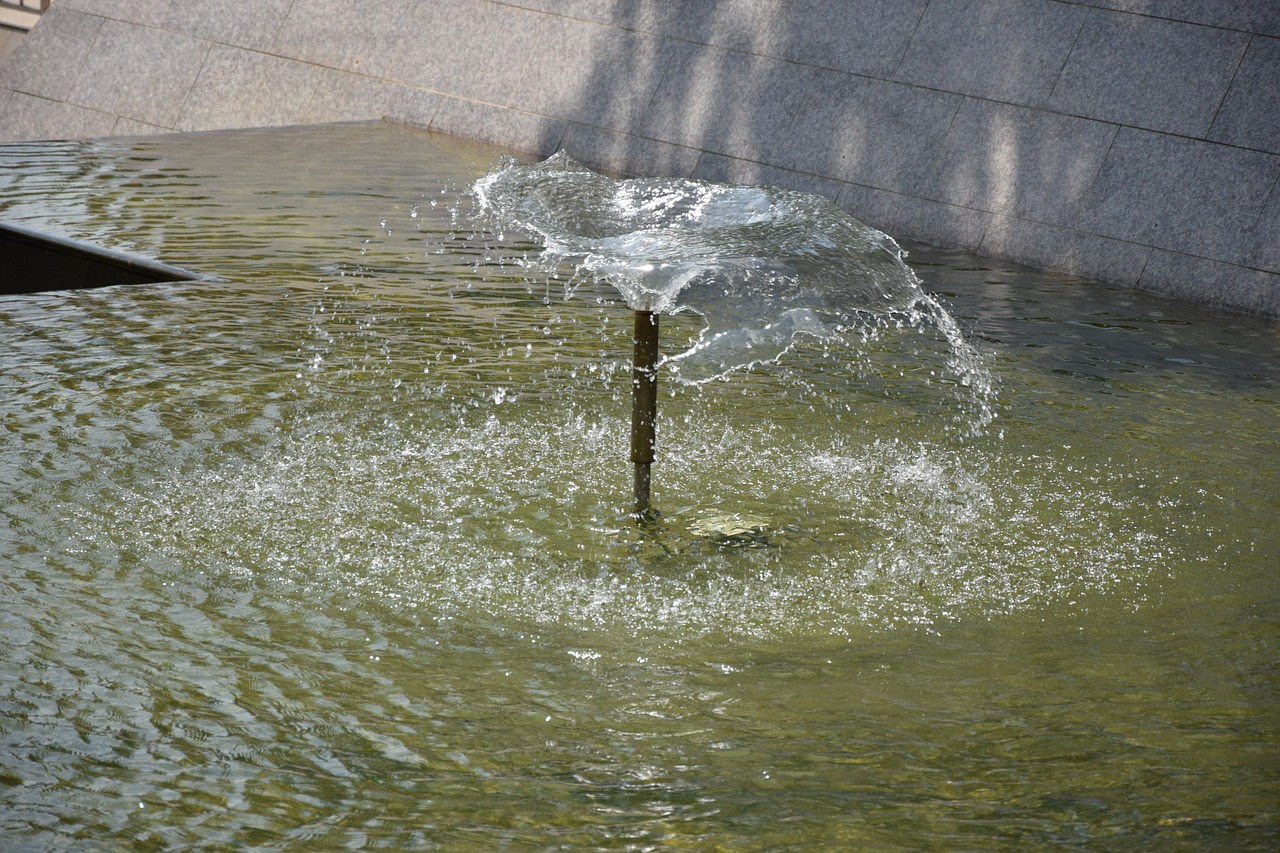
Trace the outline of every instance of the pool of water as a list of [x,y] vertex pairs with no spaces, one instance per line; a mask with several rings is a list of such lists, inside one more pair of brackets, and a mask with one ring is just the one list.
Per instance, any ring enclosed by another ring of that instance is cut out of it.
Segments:
[[[908,260],[984,359],[995,389],[979,401],[948,376],[948,342],[927,324],[802,343],[778,362],[698,386],[661,385],[653,529],[629,520],[630,310],[610,288],[518,262],[537,248],[526,235],[476,232],[461,194],[499,152],[389,125],[338,126],[0,147],[0,219],[149,256],[225,280],[0,297],[0,833],[7,849],[776,850],[853,849],[1274,849],[1280,842],[1277,666],[1280,538],[1280,326],[954,252],[912,246]],[[664,319],[664,348],[686,347],[701,330],[696,316]]]

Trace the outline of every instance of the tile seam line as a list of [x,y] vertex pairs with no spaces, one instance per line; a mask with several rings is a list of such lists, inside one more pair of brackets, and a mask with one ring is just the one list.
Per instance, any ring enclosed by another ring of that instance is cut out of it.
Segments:
[[[778,59],[783,58],[765,54],[759,54],[734,48],[728,48],[639,27],[630,27],[545,9],[532,8],[526,5],[500,0],[488,0],[492,5],[622,31],[656,36],[682,42]],[[1272,37],[1267,34],[1220,24],[1214,24],[1179,18],[1121,9],[1075,0],[1049,0],[1059,6],[1092,10],[1099,12],[1130,16],[1231,32]],[[903,58],[909,52],[910,44],[933,0],[927,0],[912,30],[912,35],[906,39]]]
[[1231,79],[1225,87],[1205,130],[1206,139],[1213,134],[1215,126],[1223,108],[1228,100],[1245,61],[1253,47],[1256,34],[1251,34],[1239,56],[1232,71]]
[[[1080,37],[1091,13],[1087,11],[1080,16],[1080,20],[1070,45],[1054,77],[1053,83],[1044,99],[1046,105],[1052,102],[1057,85],[1061,82],[1063,74],[1070,61],[1076,47],[1079,43]],[[1059,5],[1069,5],[1060,3]]]
[[172,122],[175,130],[181,131],[186,120],[187,108],[193,92],[206,70],[213,43],[206,41],[203,44],[203,50],[199,66],[188,87],[184,93],[180,103],[175,110]]
[[1090,9],[1101,12],[1180,24],[1216,30],[1268,37],[1280,37],[1280,36],[1269,36],[1265,33],[1219,24],[1208,23],[1181,18],[1158,15],[1145,12],[1116,8],[1078,0],[1050,0],[1059,5]]
[[906,58],[911,54],[911,47],[918,32],[921,24],[932,5],[932,0],[926,0],[920,11],[912,28],[911,33],[904,41],[903,46],[890,72],[890,79],[896,79]]

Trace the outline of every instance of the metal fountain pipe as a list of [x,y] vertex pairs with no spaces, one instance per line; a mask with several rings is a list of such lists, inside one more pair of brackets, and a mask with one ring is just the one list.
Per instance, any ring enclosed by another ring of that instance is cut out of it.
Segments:
[[658,357],[659,353],[659,315],[646,309],[634,311],[634,347],[632,377],[633,404],[631,436],[631,461],[634,466],[634,511],[637,518],[644,519],[649,515],[650,505],[651,463],[654,462]]

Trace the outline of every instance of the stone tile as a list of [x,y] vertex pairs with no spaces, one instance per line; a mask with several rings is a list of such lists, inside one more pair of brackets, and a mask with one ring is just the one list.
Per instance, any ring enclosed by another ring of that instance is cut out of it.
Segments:
[[347,0],[294,0],[287,8],[287,17],[277,31],[272,53],[332,68],[358,72],[375,77],[385,77],[400,48],[402,39],[427,41],[426,33],[407,31],[403,26],[410,0],[379,0],[375,3],[352,3]]
[[837,205],[859,220],[888,234],[896,239],[912,239],[936,245],[944,245],[971,251],[978,249],[992,216],[985,212],[855,184],[843,184]]
[[667,142],[771,165],[788,167],[794,142],[791,125],[812,92],[817,70],[794,63],[706,47],[685,54],[669,68],[644,116],[642,126],[650,136]]
[[12,92],[0,116],[0,141],[16,141],[90,138],[109,135],[116,120],[115,116],[65,103]]
[[576,159],[592,168],[616,175],[690,177],[701,155],[697,150],[586,125],[569,124],[559,146]]
[[1044,105],[1089,9],[1050,0],[937,0],[928,4],[895,79],[937,89],[1032,106]]
[[227,45],[265,51],[271,48],[277,33],[291,5],[291,0],[254,0],[254,2],[237,4],[233,13],[229,13],[226,5],[205,0],[172,0],[162,26],[166,30]]
[[642,132],[641,120],[665,73],[693,49],[689,45],[654,35],[622,30],[589,22],[547,16],[542,28],[532,43],[525,68],[509,92],[506,104],[527,111],[625,132]]
[[1116,284],[1136,285],[1153,250],[1148,246],[1106,238],[1006,216],[995,216],[991,220],[979,247],[980,253],[1043,269],[1090,277]]
[[1270,318],[1280,318],[1280,274],[1247,268],[1175,252],[1154,250],[1138,284],[1143,289],[1213,307]]
[[657,19],[670,16],[664,8],[665,4],[639,2],[618,4],[615,0],[506,0],[507,4],[538,12],[547,13],[573,19],[636,29],[639,22],[650,22],[648,30],[652,31],[652,22]]
[[423,128],[429,127],[443,97],[439,94],[343,71],[325,70],[318,76],[316,87],[300,121],[309,124],[386,118],[397,123]]
[[786,152],[775,156],[777,164],[801,171],[833,177],[841,181],[903,193],[927,195],[928,177],[934,170],[948,130],[963,100],[962,96],[830,71],[815,72],[809,96],[802,110],[785,124],[777,146]]
[[206,42],[139,25],[110,20],[105,22],[73,90],[69,101],[127,118],[166,127],[176,127],[177,116],[187,93],[199,72],[208,47]]
[[799,14],[788,3],[762,2],[758,0],[719,0],[713,3],[671,3],[651,4],[664,12],[649,24],[655,32],[676,39],[733,50],[755,53],[766,56],[776,56],[774,41],[780,33],[780,25],[787,20],[796,20]]
[[1216,144],[1122,127],[1091,192],[1083,199],[1076,228],[1096,234],[1234,263],[1245,261],[1244,235],[1254,226],[1280,173],[1280,157]]
[[1139,127],[1197,137],[1206,135],[1247,45],[1248,36],[1237,32],[1120,13],[1093,11],[1085,23],[1049,99],[1049,107],[1067,113]]
[[722,155],[703,153],[691,175],[696,179],[726,183],[774,186],[820,195],[835,202],[844,186],[836,180],[815,175],[766,165],[753,161],[736,159]]
[[966,99],[950,128],[925,195],[944,202],[1052,224],[1064,224],[1093,184],[1118,130],[1114,125],[989,101]]
[[324,71],[311,65],[238,48],[214,45],[211,49],[198,78],[191,87],[177,123],[179,128],[185,131],[238,127],[264,127],[297,124],[301,122]]
[[[391,62],[386,76],[398,82],[463,98],[503,106],[513,106],[509,93],[517,87],[547,16],[541,13],[493,3],[478,3],[471,0],[432,0],[411,5],[402,22],[404,34],[396,57]],[[439,38],[439,33],[449,33],[447,38]]]
[[1244,263],[1248,266],[1280,274],[1280,180],[1272,187],[1268,200],[1254,224],[1244,236]]
[[1213,123],[1208,138],[1228,144],[1276,153],[1280,153],[1280,39],[1254,36]]
[[512,151],[547,156],[558,151],[566,131],[566,124],[559,120],[503,107],[444,96],[429,129],[434,132],[461,137],[502,147]]
[[928,4],[927,0],[789,0],[775,7],[776,11],[764,24],[763,45],[756,50],[768,55],[829,69],[887,78],[891,76],[905,56],[907,47]]
[[762,39],[772,20],[784,14],[775,2],[755,0],[717,0],[713,2],[618,2],[614,0],[510,0],[509,4],[566,18],[593,22],[628,31],[668,36],[689,42],[760,53]]
[[1139,14],[1176,21],[1200,24],[1252,33],[1262,33],[1280,37],[1280,5],[1273,0],[1214,0],[1210,3],[1203,0],[1072,0],[1084,5]]
[[54,6],[69,8],[114,20],[154,27],[162,26],[169,13],[173,0],[57,0]]
[[84,57],[90,54],[102,28],[102,18],[64,8],[60,5],[46,13],[41,23],[25,36],[0,68],[0,87],[40,97],[63,101],[70,98],[84,64]]

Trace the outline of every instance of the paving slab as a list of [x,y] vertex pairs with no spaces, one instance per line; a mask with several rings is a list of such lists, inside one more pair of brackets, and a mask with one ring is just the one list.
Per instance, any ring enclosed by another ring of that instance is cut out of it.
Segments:
[[1090,277],[1105,277],[1110,282],[1128,285],[1137,285],[1152,251],[1151,247],[1063,228],[1059,228],[1008,216],[994,216],[990,220],[978,250],[981,254],[1003,258],[1034,267]]
[[1089,9],[1051,0],[937,0],[928,4],[894,79],[932,88],[1037,107],[1046,103]]
[[311,99],[323,76],[323,70],[313,65],[244,49],[213,44],[176,122],[180,130],[190,131],[234,127],[269,127],[303,123]]
[[904,59],[913,35],[928,4],[927,0],[790,0],[770,8],[774,14],[763,17],[759,51],[768,55],[823,68],[884,78],[890,77]]
[[208,42],[138,24],[108,19],[103,24],[67,101],[133,120],[168,127],[177,127],[177,118],[187,94],[199,73],[209,46]]
[[701,154],[698,150],[582,124],[569,124],[559,146],[576,159],[594,169],[617,175],[657,175],[677,177],[691,177]]
[[936,159],[936,169],[930,169],[926,195],[944,202],[1056,225],[1069,224],[1096,179],[1118,129],[1115,125],[1024,107],[970,98],[963,100]]
[[802,110],[785,127],[780,146],[786,145],[786,156],[778,158],[780,163],[800,171],[833,177],[839,181],[923,196],[929,195],[927,177],[934,172],[950,126],[963,100],[961,96],[919,87],[830,71],[816,72],[811,93]]
[[1201,24],[1252,33],[1263,33],[1280,37],[1280,5],[1273,0],[1076,0],[1082,5],[1140,14],[1170,20]]
[[206,3],[208,0],[59,0],[50,8],[63,7],[97,15],[104,18],[138,24],[149,27],[162,27],[174,6],[180,9],[187,9]]
[[1138,286],[1173,297],[1201,304],[1272,318],[1280,318],[1280,274],[1262,271],[1165,250],[1154,250]]
[[352,3],[347,0],[295,0],[286,7],[287,16],[278,24],[271,52],[281,56],[376,77],[386,77],[404,39],[412,39],[417,33],[404,27],[404,18],[410,7],[410,0],[381,0],[375,3]]
[[766,164],[787,167],[795,149],[794,121],[807,99],[813,95],[817,69],[779,60],[715,48],[705,48],[680,56],[664,76],[641,123],[646,135],[676,144]]
[[842,187],[836,204],[858,219],[893,236],[973,251],[977,251],[992,217],[990,213],[922,198],[855,184],[845,183]]
[[385,118],[394,122],[424,128],[429,127],[444,96],[435,93],[382,80],[334,70],[323,70],[317,80],[315,88],[304,112],[303,123],[323,123],[335,121],[356,121]]
[[567,123],[551,118],[496,105],[445,97],[427,130],[461,137],[508,148],[513,151],[542,156],[548,156],[560,149],[567,129]]
[[1060,112],[1200,138],[1207,133],[1248,44],[1249,36],[1239,32],[1136,15],[1095,10],[1089,14],[1049,99],[1049,106]]
[[54,101],[68,101],[84,66],[84,60],[92,51],[103,25],[103,18],[60,6],[45,13],[49,19],[26,34],[0,68],[0,87]]
[[117,117],[110,114],[12,91],[0,116],[0,141],[79,139],[106,136],[112,133]]
[[692,172],[691,176],[697,179],[725,183],[780,187],[820,195],[834,202],[838,198],[843,185],[839,182],[829,178],[766,165],[755,161],[738,159],[717,154],[703,153]]
[[1212,143],[1127,128],[1120,129],[1094,186],[1081,203],[1076,229],[1201,257],[1216,258],[1229,263],[1244,263],[1251,251],[1245,242],[1280,175],[1280,157]]
[[1251,40],[1243,60],[1232,81],[1228,92],[1213,122],[1208,138],[1225,143],[1280,154],[1280,39],[1254,35]]
[[[402,20],[405,32],[386,76],[400,83],[448,94],[459,100],[470,100],[503,106],[521,106],[512,102],[511,93],[519,84],[546,18],[543,14],[515,7],[461,0],[433,0],[429,3],[413,3]],[[432,37],[443,32],[447,37]]]
[[693,47],[661,36],[565,18],[546,16],[530,48],[524,69],[508,93],[504,103],[517,108],[574,122],[618,131],[643,132],[643,117],[662,80],[672,69],[681,65]]
[[238,3],[232,15],[225,4],[196,0],[173,0],[160,28],[204,40],[218,42],[226,45],[266,51],[270,49],[290,7],[292,0],[255,0],[251,3]]

